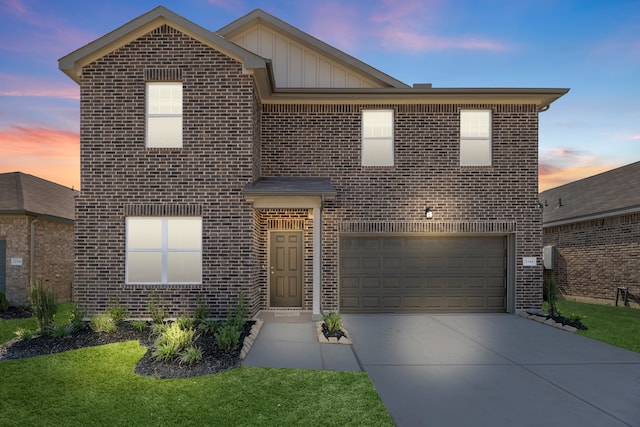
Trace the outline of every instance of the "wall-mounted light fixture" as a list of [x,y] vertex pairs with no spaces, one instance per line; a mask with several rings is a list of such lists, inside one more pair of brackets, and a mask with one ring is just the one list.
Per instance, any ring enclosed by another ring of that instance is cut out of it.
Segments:
[[432,219],[433,217],[433,212],[431,208],[429,207],[425,207],[425,215],[427,219]]

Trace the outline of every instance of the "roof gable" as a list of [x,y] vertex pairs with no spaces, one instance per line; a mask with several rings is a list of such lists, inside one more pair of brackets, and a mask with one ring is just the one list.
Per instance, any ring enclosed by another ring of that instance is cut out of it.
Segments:
[[540,202],[543,206],[543,222],[544,226],[550,226],[640,211],[640,161],[622,167],[541,192],[539,196]]
[[78,192],[58,184],[30,175],[18,172],[0,174],[0,213],[7,214],[19,214],[40,215],[67,220],[75,220],[75,196]]
[[276,86],[280,88],[380,88],[386,87],[399,88],[407,88],[407,85],[296,28],[260,9],[251,12],[217,31],[220,35],[254,53],[272,61]]
[[163,7],[159,6],[127,23],[111,32],[59,59],[59,68],[75,81],[79,82],[81,71],[84,66],[106,55],[164,24],[171,26],[197,40],[208,45],[241,62],[245,69],[267,68],[267,61],[243,48]]

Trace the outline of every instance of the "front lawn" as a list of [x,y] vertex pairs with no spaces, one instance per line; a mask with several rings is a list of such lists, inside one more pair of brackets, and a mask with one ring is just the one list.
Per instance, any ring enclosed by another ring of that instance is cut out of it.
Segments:
[[559,310],[563,316],[568,317],[573,314],[585,316],[581,321],[589,329],[585,331],[578,330],[576,333],[601,341],[636,352],[640,352],[640,310],[631,308],[582,303],[565,300],[558,300],[557,305]]
[[135,364],[146,353],[136,340],[122,343],[86,348],[47,356],[0,362],[0,410],[4,426],[85,425],[133,425],[137,426],[214,425],[234,426],[307,425],[390,425],[394,425],[366,373],[242,367],[218,374],[178,380],[162,380],[138,376],[133,372]]

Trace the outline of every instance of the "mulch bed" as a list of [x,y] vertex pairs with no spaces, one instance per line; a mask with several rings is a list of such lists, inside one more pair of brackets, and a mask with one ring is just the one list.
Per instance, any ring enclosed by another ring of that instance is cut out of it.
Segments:
[[245,337],[249,334],[254,321],[245,322],[239,344],[234,351],[228,354],[219,349],[212,334],[199,332],[199,337],[195,343],[203,352],[203,357],[201,361],[192,365],[182,364],[176,362],[162,362],[153,359],[149,350],[154,341],[149,328],[139,331],[128,323],[119,325],[117,331],[113,333],[96,333],[87,327],[64,338],[37,336],[29,340],[14,339],[0,346],[0,360],[12,360],[52,354],[81,348],[134,340],[138,340],[148,351],[137,364],[134,370],[138,375],[160,378],[186,378],[212,374],[225,371],[240,366],[240,354]]
[[572,326],[579,330],[588,330],[587,326],[585,326],[582,322],[578,320],[576,321],[572,321],[568,319],[561,315],[552,315],[527,312],[530,314],[534,314],[538,316],[545,317],[548,319],[553,319],[554,321],[563,325],[567,325]]
[[19,307],[9,306],[7,311],[0,311],[0,319],[8,320],[29,318],[29,317],[33,316],[33,312],[27,308]]

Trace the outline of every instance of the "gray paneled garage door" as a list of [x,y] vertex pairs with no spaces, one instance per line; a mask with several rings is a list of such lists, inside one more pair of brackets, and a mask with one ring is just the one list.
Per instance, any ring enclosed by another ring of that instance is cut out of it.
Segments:
[[431,237],[390,235],[380,236],[340,236],[340,299],[341,311],[345,313],[406,312],[506,312],[506,237],[498,236]]

